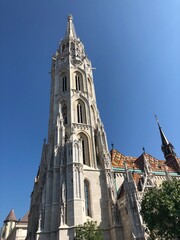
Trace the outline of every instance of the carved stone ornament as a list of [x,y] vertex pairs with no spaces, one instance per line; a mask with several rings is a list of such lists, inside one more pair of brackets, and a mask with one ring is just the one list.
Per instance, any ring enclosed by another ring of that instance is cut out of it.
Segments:
[[104,160],[105,166],[106,168],[110,168],[110,163],[108,158],[105,158]]
[[80,123],[82,124],[77,123],[73,123],[73,127],[77,129],[86,130],[88,130],[92,127],[90,125],[84,124]]
[[74,143],[74,147],[80,148],[78,147],[80,147],[79,143],[81,142],[77,140],[75,140]]
[[80,163],[75,163],[73,166],[73,171],[77,171],[83,173],[83,165]]

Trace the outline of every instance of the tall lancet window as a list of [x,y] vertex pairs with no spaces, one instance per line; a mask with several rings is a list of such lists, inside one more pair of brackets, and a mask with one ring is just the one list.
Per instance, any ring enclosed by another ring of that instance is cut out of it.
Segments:
[[92,95],[93,90],[92,92],[92,86],[90,78],[88,78],[88,87],[89,93],[92,97],[93,93]]
[[68,77],[64,76],[62,78],[62,88],[63,92],[67,91],[67,78]]
[[75,87],[77,91],[82,91],[83,89],[82,77],[81,74],[76,72],[75,75]]
[[62,113],[64,121],[64,124],[67,124],[68,120],[67,122],[67,106],[65,102],[63,102],[62,105]]
[[82,140],[82,154],[83,160],[83,164],[86,164],[86,157],[85,153],[86,149],[85,150],[86,146],[86,143],[84,139],[80,139]]
[[82,148],[82,158],[83,164],[90,166],[90,162],[89,147],[89,143],[88,138],[84,133],[80,133],[79,135],[81,142],[82,146],[81,150]]
[[79,100],[78,99],[76,107],[77,109],[76,108],[77,114],[77,122],[80,123],[86,123],[86,116],[85,105],[83,101]]
[[77,117],[78,123],[83,123],[82,109],[82,107],[80,103],[78,103],[77,106]]
[[65,48],[65,47],[64,43],[62,47],[62,52],[64,52]]
[[90,193],[89,189],[90,191],[89,186],[89,182],[86,180],[84,180],[84,189],[85,203],[85,212],[86,216],[91,216],[90,209],[90,194],[89,191]]

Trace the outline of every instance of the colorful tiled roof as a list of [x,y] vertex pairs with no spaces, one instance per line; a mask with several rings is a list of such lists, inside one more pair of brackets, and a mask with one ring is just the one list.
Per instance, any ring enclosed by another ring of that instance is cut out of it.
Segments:
[[143,161],[147,161],[151,171],[156,172],[162,172],[166,171],[171,172],[175,172],[171,166],[170,164],[166,165],[166,161],[164,160],[159,160],[147,153],[144,153],[138,157],[134,157],[126,156],[114,149],[111,151],[111,155],[112,165],[114,168],[125,168],[125,163],[128,169],[140,170],[143,171],[145,162]]
[[124,165],[126,161],[126,163],[130,169],[131,168],[136,167],[135,165],[134,167],[134,161],[137,159],[134,157],[129,157],[124,155],[117,151],[118,150],[113,149],[111,152],[111,156],[112,164],[113,167],[122,168],[123,168],[126,166]]

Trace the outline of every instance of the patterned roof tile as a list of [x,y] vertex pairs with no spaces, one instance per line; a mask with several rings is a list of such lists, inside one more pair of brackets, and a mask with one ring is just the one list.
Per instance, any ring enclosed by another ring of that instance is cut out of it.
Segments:
[[145,159],[149,165],[151,171],[158,172],[166,172],[164,171],[171,172],[175,172],[170,164],[166,165],[166,161],[164,160],[159,160],[147,153],[144,153],[138,157],[134,157],[126,156],[114,149],[111,151],[111,155],[112,165],[114,168],[125,168],[125,162],[128,169],[140,170],[143,171],[145,166],[145,161],[144,163]]

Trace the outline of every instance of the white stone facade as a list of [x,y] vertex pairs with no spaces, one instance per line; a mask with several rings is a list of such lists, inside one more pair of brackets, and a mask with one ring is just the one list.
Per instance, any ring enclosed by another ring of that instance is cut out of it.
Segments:
[[91,62],[86,56],[83,44],[76,35],[73,23],[72,16],[69,16],[65,38],[61,42],[59,48],[56,53],[52,58],[50,110],[49,122],[48,141],[44,143],[42,154],[41,164],[35,180],[34,189],[31,196],[31,204],[28,229],[27,240],[64,240],[73,239],[75,232],[74,230],[76,226],[90,219],[97,221],[103,231],[105,240],[115,239],[122,239],[122,229],[120,223],[116,221],[115,202],[116,196],[109,151],[107,145],[106,134],[97,109],[92,70]]
[[31,197],[31,204],[29,216],[28,231],[26,240],[73,240],[75,235],[75,227],[89,220],[97,221],[103,232],[104,240],[143,240],[147,239],[145,231],[145,227],[140,216],[140,207],[143,194],[150,189],[161,184],[165,180],[169,181],[174,177],[180,178],[180,161],[175,154],[173,146],[168,142],[158,122],[162,143],[162,148],[166,161],[158,160],[145,152],[137,158],[125,156],[114,149],[109,154],[105,131],[98,112],[96,101],[93,79],[92,66],[90,60],[87,58],[83,44],[77,36],[74,28],[72,16],[69,16],[65,38],[60,43],[59,48],[56,53],[52,58],[50,106],[49,119],[48,140],[44,142],[42,153],[41,163],[35,180],[34,187]]

